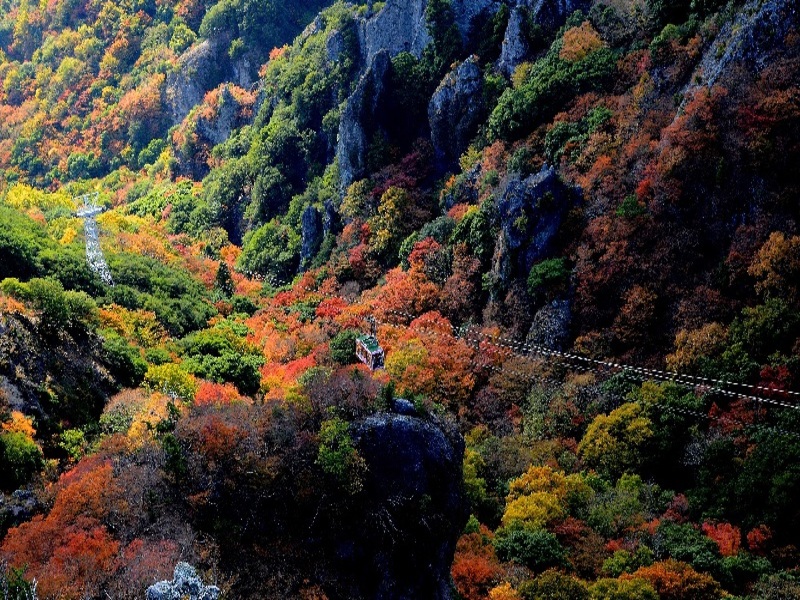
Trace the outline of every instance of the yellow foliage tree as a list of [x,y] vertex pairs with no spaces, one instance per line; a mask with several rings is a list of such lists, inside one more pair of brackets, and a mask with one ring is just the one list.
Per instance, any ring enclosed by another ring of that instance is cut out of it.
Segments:
[[781,232],[773,232],[758,252],[748,270],[749,274],[758,280],[755,287],[758,292],[767,296],[774,296],[786,298],[790,300],[796,300],[798,296],[798,281],[800,281],[800,236],[793,236],[788,238]]
[[727,343],[728,329],[719,323],[714,322],[692,331],[681,330],[676,336],[675,343],[675,352],[665,357],[668,368],[677,371],[691,371],[702,356],[711,356],[723,350]]
[[60,191],[51,193],[39,190],[22,183],[18,183],[10,188],[5,198],[5,203],[12,207],[22,211],[36,208],[41,210],[45,210],[62,207],[74,209],[75,205],[70,196],[64,192]]
[[32,419],[26,416],[22,413],[18,411],[12,411],[10,418],[8,421],[0,425],[0,430],[12,433],[22,433],[29,438],[33,438],[36,433]]
[[515,590],[513,588],[510,583],[506,582],[489,591],[489,600],[521,600],[520,594]]
[[597,31],[593,27],[589,21],[584,21],[580,26],[574,27],[568,30],[564,33],[562,47],[559,57],[563,60],[573,62],[580,61],[591,53],[606,46]]
[[598,415],[589,426],[578,447],[579,455],[591,466],[607,475],[615,478],[637,465],[640,457],[640,449],[652,436],[651,421],[643,414],[643,408],[637,403],[626,403],[607,415]]
[[579,474],[566,475],[547,466],[531,466],[526,472],[510,483],[506,509],[502,518],[503,524],[508,525],[515,521],[532,528],[542,528],[549,523],[567,516],[567,501],[571,498],[577,499],[590,497],[592,491]]

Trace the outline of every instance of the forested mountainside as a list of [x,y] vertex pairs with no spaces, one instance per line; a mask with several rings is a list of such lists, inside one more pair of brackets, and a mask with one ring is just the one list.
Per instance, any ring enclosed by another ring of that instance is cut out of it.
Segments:
[[[382,2],[196,1],[4,0],[0,9],[0,587],[7,598],[236,598],[509,600],[556,599],[779,599],[800,597],[800,164],[800,11],[793,0],[393,0]],[[372,370],[355,356],[358,337],[375,332],[367,347],[384,355],[384,368]],[[86,261],[96,224],[103,256]]]

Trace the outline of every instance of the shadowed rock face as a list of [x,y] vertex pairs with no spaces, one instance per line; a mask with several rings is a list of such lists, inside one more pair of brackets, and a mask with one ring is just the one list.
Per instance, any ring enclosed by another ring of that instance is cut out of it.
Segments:
[[55,337],[44,335],[39,326],[38,320],[15,314],[0,315],[0,395],[12,410],[18,410],[37,419],[40,431],[46,431],[51,418],[69,418],[74,424],[98,417],[108,396],[117,389],[111,374],[102,362],[103,352],[99,338],[93,335],[76,339],[64,332]]
[[363,175],[366,165],[366,153],[370,137],[373,132],[376,113],[385,85],[385,81],[390,65],[390,54],[385,50],[375,56],[370,67],[361,78],[356,89],[347,102],[342,114],[338,137],[337,156],[343,190]]
[[319,249],[324,235],[323,221],[323,217],[319,210],[313,206],[308,206],[302,214],[301,219],[302,242],[301,247],[301,264],[305,265],[311,260]]
[[498,62],[499,69],[505,74],[510,76],[516,67],[527,58],[531,49],[526,31],[533,25],[541,26],[543,32],[549,34],[555,31],[564,24],[568,16],[576,10],[588,10],[591,3],[587,0],[518,0],[512,8],[502,46],[501,56]]
[[701,85],[711,87],[719,81],[731,65],[738,62],[755,71],[760,71],[772,59],[782,51],[785,37],[791,29],[800,25],[800,10],[795,0],[749,0],[733,19],[726,23],[705,55],[683,93]]
[[428,108],[428,116],[433,144],[438,158],[448,166],[455,165],[458,158],[466,149],[486,111],[483,99],[483,76],[475,57],[471,57],[445,76],[430,101]]
[[449,570],[458,537],[469,515],[462,483],[463,438],[444,424],[413,415],[408,402],[396,407],[395,413],[379,413],[353,425],[353,440],[368,469],[364,484],[364,503],[360,526],[351,539],[340,544],[340,554],[348,568],[358,574],[361,590],[365,598],[393,600],[430,599],[452,599]]
[[505,242],[505,248],[512,265],[519,273],[527,274],[534,263],[547,257],[552,248],[552,243],[568,211],[575,203],[575,191],[564,185],[553,168],[545,168],[538,173],[530,176],[523,180],[514,179],[510,180],[498,204],[498,210],[501,226],[501,235]]

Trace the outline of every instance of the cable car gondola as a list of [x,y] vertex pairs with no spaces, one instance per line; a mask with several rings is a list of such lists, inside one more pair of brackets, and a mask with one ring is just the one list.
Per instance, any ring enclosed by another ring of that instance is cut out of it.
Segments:
[[375,323],[374,319],[369,319],[371,326],[371,333],[358,336],[355,341],[355,353],[358,360],[365,364],[372,370],[383,368],[384,364],[384,351],[380,345],[375,334]]

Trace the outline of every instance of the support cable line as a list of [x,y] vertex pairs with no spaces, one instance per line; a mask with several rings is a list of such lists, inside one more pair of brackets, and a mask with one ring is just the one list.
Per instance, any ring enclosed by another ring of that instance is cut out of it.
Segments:
[[[652,380],[672,383],[691,390],[697,389],[707,393],[712,393],[735,399],[741,399],[764,405],[800,411],[800,405],[787,401],[725,389],[731,386],[789,396],[800,397],[800,392],[768,386],[753,385],[727,380],[684,374],[676,372],[649,368],[608,360],[597,359],[505,337],[492,335],[476,331],[470,327],[455,328],[451,324],[452,336],[479,343],[484,343],[508,350],[519,356],[526,357],[538,356],[555,364],[577,370],[586,370],[597,373],[607,372],[624,374],[627,378],[641,381]],[[304,286],[300,290],[331,298],[337,298],[350,303],[345,297]],[[386,313],[405,319],[415,320],[421,316],[398,310],[387,310]],[[291,284],[291,281],[282,282],[270,276],[265,276],[266,280],[276,288]],[[386,321],[380,323],[409,328],[409,325],[400,325]],[[426,330],[430,333],[439,334],[440,332]],[[423,331],[416,327],[415,331]]]
[[[800,433],[777,427],[752,423],[727,415],[716,415],[674,406],[653,400],[646,402],[637,400],[633,401],[644,408],[653,407],[663,412],[677,413],[692,417],[696,420],[709,420],[735,424],[765,432],[800,439]],[[563,383],[559,380],[546,376],[533,375],[504,367],[484,364],[483,368],[500,373],[511,373],[525,380],[539,382],[544,380],[556,383]],[[581,372],[589,372],[597,374],[609,374],[602,367],[582,366],[557,360],[550,363],[566,367]],[[442,332],[437,330],[421,328],[412,328],[408,325],[394,323],[387,321],[379,321],[380,324],[399,329],[410,330],[431,335],[443,336]],[[636,376],[627,371],[621,371],[622,376],[637,383],[651,379],[642,375]],[[501,346],[477,337],[469,338],[461,336],[461,339],[486,343],[492,347],[508,349],[507,345]],[[518,357],[530,360],[539,360],[547,362],[543,357],[532,359],[530,355],[514,353]],[[694,388],[696,386],[683,383],[682,387]]]

